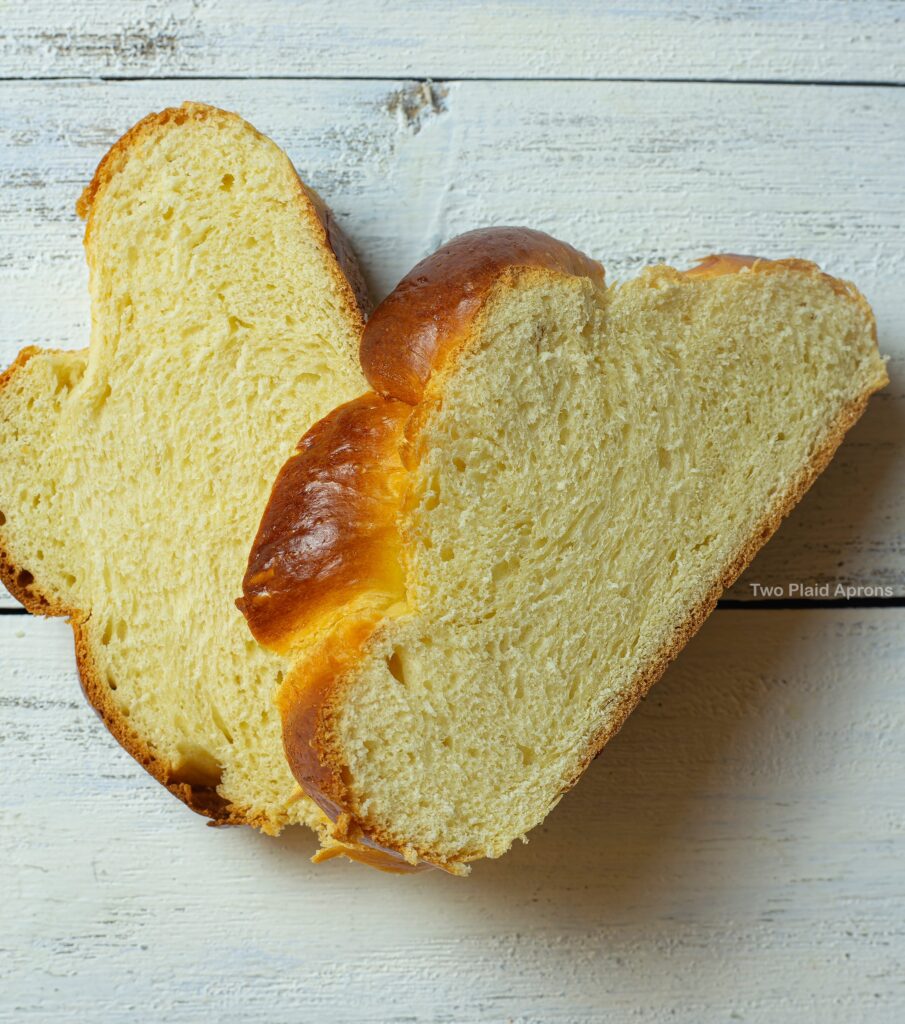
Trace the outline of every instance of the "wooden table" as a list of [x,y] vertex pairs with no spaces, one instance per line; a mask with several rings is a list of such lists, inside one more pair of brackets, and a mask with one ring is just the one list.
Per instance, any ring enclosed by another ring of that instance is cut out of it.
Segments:
[[[75,200],[108,145],[145,112],[191,98],[235,109],[277,140],[331,205],[359,252],[375,298],[381,297],[413,262],[456,233],[482,224],[518,222],[545,229],[600,258],[616,280],[657,259],[683,266],[714,249],[807,257],[858,283],[874,305],[891,380],[816,486],[619,736],[528,844],[458,880],[440,874],[392,878],[337,861],[312,867],[313,838],[300,831],[273,841],[247,830],[209,830],[147,777],[109,737],[79,694],[68,626],[27,617],[7,594],[0,603],[0,1021],[605,1021],[890,1022],[905,1021],[905,190],[905,7],[902,2],[620,3],[509,0],[209,3],[205,0],[61,3],[36,0],[0,9],[0,364],[26,344],[80,347],[87,339],[89,311]],[[794,607],[792,584],[828,584],[831,596]],[[836,585],[883,590],[859,601],[837,596]],[[756,602],[753,582],[781,590]]]

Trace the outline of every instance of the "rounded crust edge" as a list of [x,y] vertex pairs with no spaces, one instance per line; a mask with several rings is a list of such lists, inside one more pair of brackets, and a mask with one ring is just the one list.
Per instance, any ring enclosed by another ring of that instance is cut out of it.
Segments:
[[338,225],[330,208],[313,188],[305,184],[288,155],[276,143],[237,113],[202,103],[187,101],[181,105],[148,114],[129,129],[110,147],[97,166],[91,181],[83,190],[76,204],[77,215],[86,222],[84,241],[86,249],[90,246],[93,214],[98,195],[124,167],[134,151],[143,140],[163,128],[183,126],[188,120],[231,122],[241,126],[255,137],[273,146],[288,162],[296,179],[301,207],[322,246],[332,255],[333,265],[330,269],[332,279],[339,292],[346,315],[362,330],[371,305],[366,284],[352,246]]
[[603,289],[605,274],[603,266],[569,245],[537,230],[519,227],[496,227],[479,229],[460,235],[417,264],[398,284],[373,313],[363,333],[360,348],[361,368],[375,392],[415,406],[421,400],[430,376],[445,365],[463,345],[469,328],[497,280],[507,271],[518,268],[541,268],[574,276],[587,277]]

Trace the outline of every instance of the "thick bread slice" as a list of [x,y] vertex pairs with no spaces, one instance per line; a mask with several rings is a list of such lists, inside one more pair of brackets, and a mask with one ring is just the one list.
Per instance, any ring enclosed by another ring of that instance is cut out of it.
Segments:
[[284,759],[274,693],[288,662],[253,643],[233,600],[273,477],[299,436],[315,419],[365,388],[356,356],[364,298],[353,263],[320,200],[301,183],[288,158],[276,145],[234,114],[195,103],[146,117],[111,148],[77,206],[83,217],[92,302],[91,348],[80,351],[24,351],[2,378],[0,397],[0,558],[3,582],[32,612],[70,616],[84,691],[118,741],[153,775],[194,809],[221,823],[247,822],[273,834],[294,820],[322,826],[324,816],[300,793]]
[[551,810],[707,616],[717,600],[812,482],[886,377],[870,308],[855,288],[797,260],[712,257],[687,274],[659,265],[627,284],[605,290],[601,266],[538,232],[498,228],[463,236],[417,266],[373,315],[362,338],[361,363],[375,392],[338,409],[311,430],[278,478],[249,560],[243,607],[256,638],[295,661],[279,695],[287,756],[300,783],[334,821],[335,836],[461,873],[474,858],[501,855]]

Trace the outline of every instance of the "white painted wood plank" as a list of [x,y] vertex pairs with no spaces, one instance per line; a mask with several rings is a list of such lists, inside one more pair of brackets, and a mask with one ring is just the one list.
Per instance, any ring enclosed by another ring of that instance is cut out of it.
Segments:
[[705,78],[843,81],[902,81],[905,76],[905,20],[897,0],[771,0],[755,2],[680,0],[604,4],[591,0],[461,0],[453,5],[442,0],[310,0],[303,5],[291,0],[258,0],[254,3],[214,3],[207,0],[84,0],[64,5],[55,0],[32,0],[24,4],[5,4],[0,69],[6,77],[192,75],[469,78],[474,77]]
[[23,344],[80,345],[87,336],[88,305],[75,199],[111,141],[145,112],[189,97],[209,100],[240,111],[287,148],[305,178],[329,200],[360,254],[376,298],[383,295],[415,261],[461,230],[492,223],[523,223],[548,230],[604,260],[611,277],[627,277],[648,261],[663,259],[681,266],[707,252],[724,250],[807,257],[858,283],[876,307],[882,350],[890,355],[891,388],[877,398],[832,465],[732,595],[750,598],[752,581],[771,586],[798,582],[882,586],[905,595],[905,451],[901,442],[905,421],[905,258],[901,244],[905,203],[905,91],[890,89],[622,83],[454,83],[424,94],[422,86],[380,82],[10,83],[0,94],[0,287],[3,291],[0,363],[8,363]]
[[111,740],[79,695],[68,630],[62,622],[0,618],[0,873],[4,901],[0,953],[0,1019],[14,1021],[214,1020],[227,1024],[259,1012],[269,1021],[356,1021],[687,1022],[743,1020],[751,1024],[794,1022],[898,1024],[905,1016],[905,635],[902,610],[717,613],[547,823],[501,861],[479,863],[467,881],[433,873],[412,878],[389,877],[336,861],[316,868],[308,863],[313,839],[301,831],[273,841],[246,830],[211,830],[151,781]]

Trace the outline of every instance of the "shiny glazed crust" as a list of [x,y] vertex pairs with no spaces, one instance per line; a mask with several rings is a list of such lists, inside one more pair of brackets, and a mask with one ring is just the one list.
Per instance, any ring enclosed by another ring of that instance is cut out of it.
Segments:
[[380,613],[405,596],[397,518],[406,474],[399,453],[402,429],[412,410],[407,404],[369,393],[336,409],[310,429],[279,473],[255,539],[243,585],[244,597],[237,602],[257,640],[264,645],[284,653],[301,638],[329,628],[329,623],[358,604],[362,612]]
[[[399,842],[359,812],[348,785],[348,773],[334,727],[336,709],[343,702],[345,685],[383,618],[406,606],[399,559],[401,544],[398,526],[425,408],[442,399],[442,371],[467,344],[470,325],[495,286],[508,286],[522,267],[582,276],[603,287],[603,267],[574,250],[540,233],[514,227],[476,231],[460,237],[415,267],[373,314],[360,343],[362,367],[375,392],[333,412],[309,432],[299,445],[303,466],[280,473],[250,558],[243,607],[256,638],[285,652],[304,638],[314,638],[313,648],[285,681],[279,699],[287,758],[299,783],[334,823],[334,838],[364,851],[377,850],[413,865],[422,861],[459,874],[463,864],[448,861],[434,851]],[[562,792],[571,787],[714,608],[723,589],[730,586],[831,459],[842,438],[864,410],[873,387],[846,408],[826,434],[811,462],[769,511],[705,597],[674,630],[668,642],[638,676],[588,748]],[[773,261],[727,253],[708,257],[690,272],[665,271],[680,280],[693,280],[740,272],[773,273],[789,270],[829,279],[834,289],[871,311],[854,287],[823,274],[814,264],[796,260]],[[310,481],[330,480],[336,463],[348,464],[347,487],[330,492]],[[393,553],[391,573],[379,570],[378,534]],[[375,530],[364,547],[361,523],[370,514],[375,515]],[[384,596],[376,605],[366,602],[368,588]],[[351,596],[351,605],[336,600],[343,593]],[[316,584],[305,589],[308,575]],[[261,604],[262,584],[268,593]]]
[[414,405],[421,401],[430,375],[443,368],[463,344],[470,324],[500,276],[509,268],[539,268],[566,274],[587,277],[602,287],[604,283],[604,268],[575,249],[539,231],[514,227],[475,230],[460,236],[415,266],[373,313],[361,340],[360,356],[363,372],[376,393]]
[[[246,824],[265,829],[268,823],[247,809],[227,803],[213,787],[194,785],[180,780],[174,766],[158,757],[113,703],[107,686],[99,678],[86,625],[92,611],[65,606],[46,595],[29,569],[16,563],[6,548],[0,530],[0,581],[33,614],[48,616],[67,616],[73,629],[78,670],[84,695],[120,745],[166,788],[196,812],[209,818],[214,825]],[[92,232],[97,199],[142,142],[174,125],[179,126],[190,120],[225,123],[239,120],[258,137],[265,137],[235,114],[202,104],[189,103],[148,115],[123,135],[101,160],[90,183],[75,204],[78,215],[87,222],[84,239],[87,257],[91,261]],[[334,257],[333,275],[347,318],[363,326],[366,304],[362,280],[352,253],[322,200],[298,179],[298,214],[312,225],[324,248]],[[7,386],[13,375],[41,350],[33,346],[23,350],[0,378],[0,392]]]

